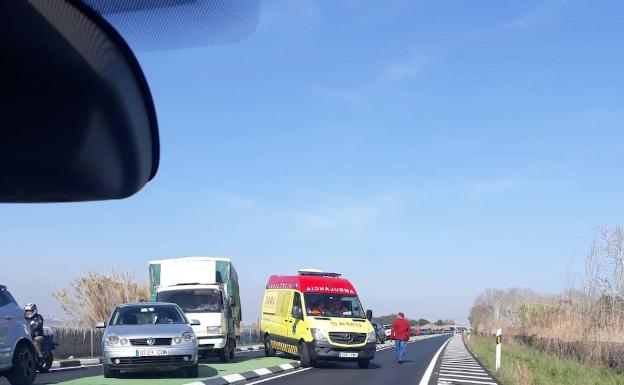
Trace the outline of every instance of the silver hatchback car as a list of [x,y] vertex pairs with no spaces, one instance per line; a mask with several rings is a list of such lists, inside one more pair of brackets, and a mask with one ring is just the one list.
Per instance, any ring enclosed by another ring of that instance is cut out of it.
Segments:
[[176,304],[143,302],[139,303],[118,305],[113,311],[106,326],[103,322],[98,322],[97,327],[105,329],[102,342],[103,370],[104,378],[117,377],[121,370],[130,371],[142,371],[151,370],[166,371],[182,369],[186,377],[193,378],[198,376],[198,347],[197,340],[191,326],[199,321],[189,322],[181,309]]

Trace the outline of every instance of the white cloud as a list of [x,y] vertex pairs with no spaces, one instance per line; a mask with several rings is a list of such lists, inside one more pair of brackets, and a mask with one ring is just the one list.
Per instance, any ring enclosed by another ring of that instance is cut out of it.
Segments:
[[321,10],[317,2],[310,0],[290,0],[268,1],[264,0],[262,4],[261,12],[258,30],[277,28],[282,31],[297,35],[304,35],[317,28],[321,20]]
[[294,216],[296,224],[304,231],[326,231],[330,230],[353,231],[359,231],[369,227],[381,219],[387,214],[394,209],[397,203],[397,196],[392,194],[375,197],[366,201],[359,201],[346,197],[341,197],[329,203],[297,212]]
[[524,14],[502,25],[500,29],[506,29],[525,28],[540,24],[556,21],[554,18],[561,15],[564,11],[572,6],[584,2],[581,0],[550,0],[538,2],[537,5]]
[[223,194],[219,196],[226,204],[234,208],[244,210],[248,210],[257,207],[257,203],[255,201],[235,195],[231,194]]
[[381,83],[394,82],[398,82],[409,79],[417,75],[421,68],[421,62],[410,61],[412,62],[399,62],[389,63],[382,67],[377,76],[376,82]]
[[366,97],[380,91],[402,82],[407,81],[421,74],[425,65],[424,57],[418,56],[402,61],[389,62],[380,67],[372,76],[359,82],[354,82],[350,84],[326,86],[328,85],[311,85],[312,92],[323,97],[354,106],[358,106],[362,105]]
[[480,197],[512,191],[522,186],[526,183],[524,179],[509,177],[502,177],[504,178],[487,179],[472,181],[466,185],[466,193],[472,197]]

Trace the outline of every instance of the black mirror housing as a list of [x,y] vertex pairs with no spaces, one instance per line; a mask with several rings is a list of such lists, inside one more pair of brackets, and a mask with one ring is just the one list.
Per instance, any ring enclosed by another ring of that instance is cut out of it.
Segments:
[[0,63],[3,91],[0,95],[0,202],[57,202],[120,199],[134,194],[155,176],[158,168],[160,147],[155,109],[145,77],[134,55],[124,40],[101,16],[78,0],[34,0],[30,1],[6,0],[0,2],[0,34],[3,38],[3,59]]
[[372,321],[373,315],[373,314],[372,310],[368,309],[370,310],[366,310],[366,316],[367,320]]
[[298,319],[302,319],[303,317],[302,311],[300,307],[296,306],[293,306],[291,314],[293,318]]

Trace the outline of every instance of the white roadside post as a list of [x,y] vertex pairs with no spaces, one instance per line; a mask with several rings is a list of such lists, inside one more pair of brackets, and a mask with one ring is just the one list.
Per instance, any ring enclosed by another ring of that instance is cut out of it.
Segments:
[[496,334],[496,341],[495,339],[496,345],[496,349],[495,356],[496,354],[495,361],[495,369],[497,372],[500,368],[501,364],[501,336],[502,332],[500,328],[498,328]]

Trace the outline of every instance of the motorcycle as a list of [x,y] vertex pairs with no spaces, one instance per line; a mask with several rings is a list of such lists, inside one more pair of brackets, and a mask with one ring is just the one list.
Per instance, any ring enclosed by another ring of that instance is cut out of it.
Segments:
[[51,369],[54,357],[53,352],[57,345],[54,341],[54,335],[52,332],[44,334],[41,349],[41,355],[38,354],[37,365],[37,370],[41,373],[46,373]]

